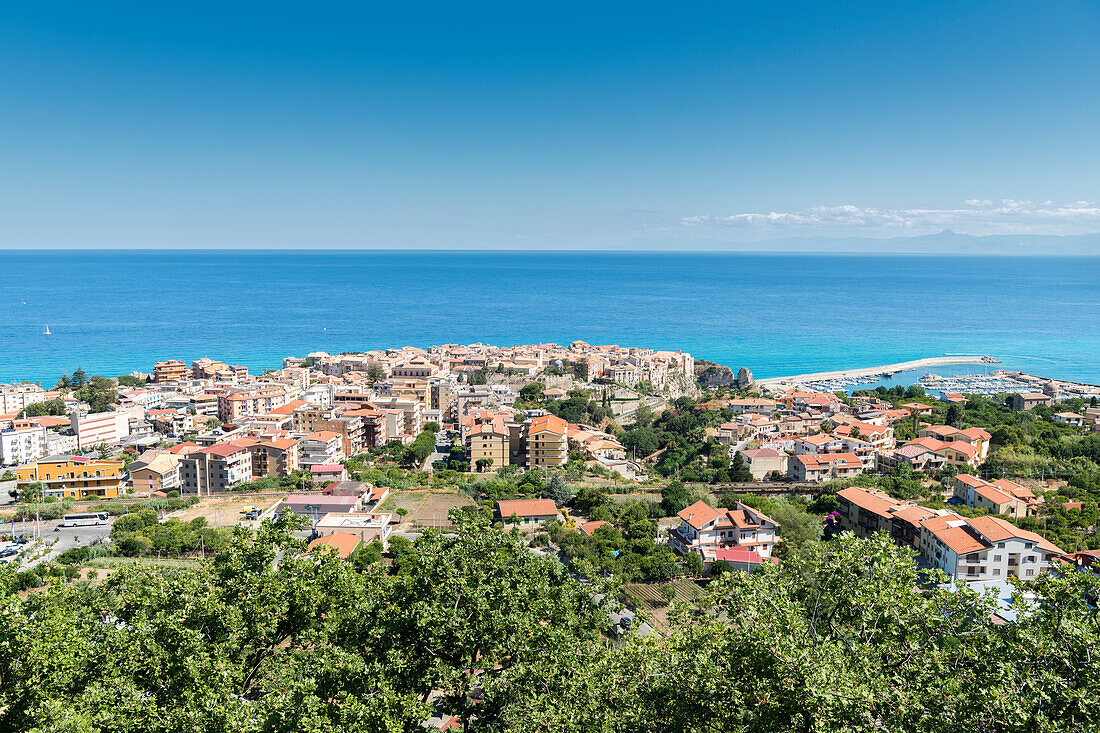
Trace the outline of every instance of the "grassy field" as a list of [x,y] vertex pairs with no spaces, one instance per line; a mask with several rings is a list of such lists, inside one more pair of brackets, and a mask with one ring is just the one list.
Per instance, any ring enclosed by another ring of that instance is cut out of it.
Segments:
[[[623,589],[631,596],[641,602],[638,610],[643,610],[650,614],[653,626],[663,633],[669,631],[669,625],[667,615],[669,607],[661,593],[661,588],[665,583],[636,583],[623,585]],[[676,601],[682,601],[689,602],[701,596],[704,592],[698,583],[688,580],[676,580],[671,583],[676,591]]]

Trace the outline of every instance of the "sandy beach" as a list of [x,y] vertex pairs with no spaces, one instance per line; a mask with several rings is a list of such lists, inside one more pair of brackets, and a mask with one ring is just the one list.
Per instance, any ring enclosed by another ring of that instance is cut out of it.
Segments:
[[984,360],[990,358],[982,355],[963,355],[959,356],[946,356],[926,358],[888,365],[823,372],[762,379],[756,380],[759,385],[767,387],[787,382],[802,382],[841,378],[874,376],[916,369],[953,364],[968,364],[993,363]]

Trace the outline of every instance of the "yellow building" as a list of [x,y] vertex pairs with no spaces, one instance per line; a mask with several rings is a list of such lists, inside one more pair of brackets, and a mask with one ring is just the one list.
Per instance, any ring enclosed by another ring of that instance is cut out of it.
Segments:
[[568,460],[568,444],[567,437],[568,427],[565,420],[553,415],[543,415],[532,419],[528,429],[527,454],[527,463],[529,468],[542,468],[563,466]]
[[55,455],[42,458],[36,462],[14,468],[17,478],[17,489],[21,493],[30,485],[37,482],[44,484],[44,495],[60,498],[113,498],[118,496],[122,481],[124,464],[120,461],[111,461],[91,459],[70,455]]
[[495,417],[490,421],[484,422],[471,427],[466,438],[466,447],[470,462],[471,470],[480,472],[483,470],[478,463],[488,461],[484,470],[491,471],[510,465],[509,442],[509,432],[500,417]]

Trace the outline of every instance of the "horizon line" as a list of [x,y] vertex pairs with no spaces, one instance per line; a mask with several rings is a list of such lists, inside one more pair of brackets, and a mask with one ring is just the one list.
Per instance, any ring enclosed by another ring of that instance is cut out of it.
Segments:
[[914,251],[859,251],[830,249],[810,250],[792,250],[692,248],[679,249],[599,248],[581,249],[577,248],[537,249],[430,247],[395,248],[364,247],[141,247],[0,247],[0,253],[9,252],[142,252],[184,252],[267,253],[290,252],[339,253],[365,252],[393,254],[426,253],[542,254],[703,254],[726,255],[777,255],[788,256],[805,255],[945,257],[1100,257],[1100,253],[1048,252],[1007,252],[1003,251],[981,252],[950,251],[940,252]]

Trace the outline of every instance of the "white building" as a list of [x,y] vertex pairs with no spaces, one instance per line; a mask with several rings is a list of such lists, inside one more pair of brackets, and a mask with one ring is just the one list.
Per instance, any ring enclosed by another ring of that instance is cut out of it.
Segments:
[[342,443],[342,436],[338,433],[330,431],[319,431],[311,434],[302,439],[299,444],[299,465],[304,468],[314,465],[333,464],[338,464],[345,459]]
[[7,428],[0,430],[0,464],[11,465],[29,463],[47,455],[46,430],[44,426],[36,425],[27,427],[13,428]]
[[39,385],[31,383],[7,384],[0,385],[0,414],[18,413],[30,405],[46,401],[45,392]]
[[988,515],[968,519],[953,514],[931,517],[921,522],[920,552],[922,561],[931,566],[942,569],[957,580],[1004,580],[1011,576],[1025,580],[1031,580],[1050,569],[1052,557],[1063,554],[1061,549],[1037,534],[1020,529],[1006,520]]
[[77,447],[82,449],[101,444],[113,445],[118,443],[129,435],[129,416],[121,412],[110,412],[82,414],[78,411],[74,411],[69,414],[71,428],[77,439]]
[[739,502],[735,509],[714,509],[704,502],[699,501],[678,513],[681,522],[680,526],[669,531],[669,545],[678,553],[699,552],[705,561],[711,561],[717,548],[742,547],[753,550],[762,558],[769,558],[778,539],[779,525],[772,519],[752,508]]

